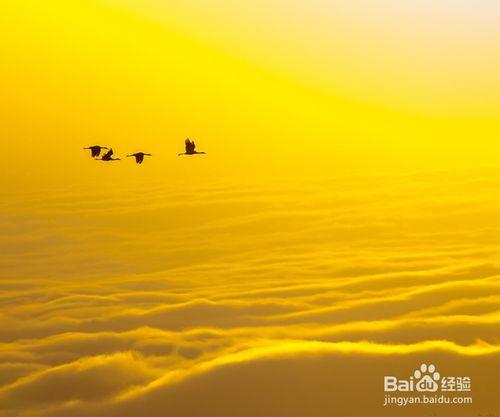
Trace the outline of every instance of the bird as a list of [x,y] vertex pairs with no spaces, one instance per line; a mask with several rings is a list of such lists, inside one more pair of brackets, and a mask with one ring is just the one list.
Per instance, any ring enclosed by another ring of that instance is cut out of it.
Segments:
[[113,153],[113,149],[109,149],[109,151],[105,154],[104,154],[100,160],[105,161],[113,161],[120,160],[120,158],[114,158],[112,157]]
[[185,141],[185,152],[183,153],[179,153],[178,156],[183,155],[190,155],[201,154],[205,154],[205,152],[199,152],[195,150],[196,146],[194,141],[191,141],[188,137]]
[[136,163],[138,164],[142,164],[143,160],[144,160],[144,156],[152,156],[152,154],[140,152],[132,154],[126,156],[129,157],[135,157]]
[[106,150],[109,149],[109,148],[97,145],[92,146],[84,148],[83,149],[87,150],[91,150],[91,155],[93,158],[97,158],[101,154],[101,150],[106,149]]

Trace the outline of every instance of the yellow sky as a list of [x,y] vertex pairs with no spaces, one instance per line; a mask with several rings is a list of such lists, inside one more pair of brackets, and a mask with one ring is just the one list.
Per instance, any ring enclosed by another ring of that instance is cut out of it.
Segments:
[[[492,2],[473,5],[469,2],[429,2],[364,1],[346,2],[258,1],[247,4],[201,0],[194,3],[154,1],[85,0],[40,2],[33,0],[3,4],[2,25],[6,34],[0,42],[3,50],[1,135],[8,151],[23,157],[4,161],[8,178],[26,179],[26,184],[38,178],[94,178],[96,172],[78,152],[81,147],[96,143],[113,146],[119,155],[141,149],[158,155],[151,168],[154,176],[183,176],[184,170],[173,157],[182,147],[182,140],[190,135],[212,155],[195,174],[216,170],[219,175],[306,174],[321,170],[322,174],[335,175],[346,170],[357,172],[393,168],[419,169],[495,164],[499,124],[497,75],[499,70],[498,27],[499,8]],[[66,168],[70,159],[75,169],[69,172]]]
[[499,6],[492,1],[478,5],[468,1],[434,1],[404,2],[392,0],[356,0],[351,2],[315,0],[309,1],[258,0],[244,6],[237,2],[199,0],[195,3],[127,0],[123,1],[104,0],[103,3],[130,9],[141,15],[205,43],[210,44],[288,77],[295,77],[302,82],[325,90],[333,96],[346,96],[351,99],[412,111],[419,109],[427,114],[447,114],[451,111],[460,109],[469,111],[478,106],[482,110],[494,104],[497,87],[494,78],[499,66],[497,21],[500,11]]
[[[199,0],[192,2],[149,0],[29,0],[5,2],[1,7],[0,132],[3,153],[0,192],[0,417],[164,417],[166,409],[181,417],[251,417],[468,416],[498,412],[495,380],[499,373],[500,275],[500,171],[498,167],[500,42],[500,6],[493,1],[298,0]],[[467,407],[383,408],[382,379],[386,373],[407,377],[422,363],[434,363],[443,375],[472,377],[474,405]],[[96,144],[113,147],[121,162],[94,161],[82,147]],[[178,158],[189,135],[207,155]],[[140,150],[155,156],[138,165],[124,155]]]

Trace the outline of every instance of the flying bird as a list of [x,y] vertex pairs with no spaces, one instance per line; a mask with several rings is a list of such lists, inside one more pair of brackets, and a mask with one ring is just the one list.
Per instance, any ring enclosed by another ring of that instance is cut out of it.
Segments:
[[113,153],[113,149],[109,149],[109,151],[105,154],[104,154],[100,160],[105,161],[113,161],[120,160],[120,158],[114,158],[112,157]]
[[106,149],[106,150],[109,149],[109,148],[97,145],[92,146],[84,148],[83,149],[87,150],[91,150],[91,155],[93,158],[97,158],[101,154],[101,150]]
[[201,154],[205,154],[205,152],[199,152],[195,150],[196,146],[194,141],[191,141],[189,138],[185,140],[185,152],[183,153],[179,153],[178,156],[183,155],[190,155]]
[[126,156],[129,157],[135,157],[136,163],[138,164],[142,164],[143,161],[145,156],[152,156],[152,154],[140,152],[132,154]]

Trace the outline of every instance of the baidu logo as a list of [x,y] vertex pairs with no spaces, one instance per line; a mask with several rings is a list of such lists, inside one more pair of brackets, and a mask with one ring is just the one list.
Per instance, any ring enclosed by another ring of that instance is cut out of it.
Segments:
[[408,379],[399,379],[393,376],[388,376],[384,377],[384,391],[389,392],[401,391],[404,392],[411,392],[415,391],[422,392],[436,392],[439,388],[440,374],[436,370],[435,365],[431,364],[429,365],[425,364],[421,364],[419,368],[414,371],[412,376]]
[[435,366],[432,364],[428,366],[426,364],[422,364],[419,369],[415,370],[414,375],[415,380],[418,381],[415,385],[417,392],[435,392],[439,389],[438,381],[440,381],[440,374],[436,370]]
[[471,381],[470,377],[443,377],[436,369],[436,367],[433,363],[428,365],[424,363],[417,369],[413,373],[408,379],[400,379],[394,376],[384,376],[384,392],[422,392],[453,391],[471,391]]
[[472,397],[466,395],[471,389],[471,378],[467,376],[442,376],[437,370],[435,364],[427,364],[423,363],[413,372],[409,378],[403,379],[393,376],[384,376],[384,389],[385,393],[384,406],[394,405],[403,406],[418,404],[472,404]]

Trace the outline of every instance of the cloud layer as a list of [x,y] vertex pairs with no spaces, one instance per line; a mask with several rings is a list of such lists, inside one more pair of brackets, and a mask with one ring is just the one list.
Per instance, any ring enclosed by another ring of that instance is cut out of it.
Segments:
[[[470,415],[474,412],[496,412],[491,377],[499,370],[500,287],[498,249],[500,241],[500,200],[494,191],[500,186],[500,176],[496,171],[434,173],[393,177],[341,179],[326,181],[279,181],[265,185],[256,182],[215,184],[205,187],[170,188],[160,184],[131,184],[128,190],[101,189],[90,196],[79,190],[20,195],[0,206],[1,215],[0,300],[0,403],[2,416],[160,416],[168,412],[180,416],[319,416],[400,415],[401,410],[383,408],[382,377],[386,374],[408,375],[423,361],[435,362],[443,372],[473,376],[474,405],[439,411],[439,415]],[[423,415],[419,407],[405,410],[405,415]],[[141,189],[141,199],[131,190]]]

